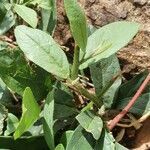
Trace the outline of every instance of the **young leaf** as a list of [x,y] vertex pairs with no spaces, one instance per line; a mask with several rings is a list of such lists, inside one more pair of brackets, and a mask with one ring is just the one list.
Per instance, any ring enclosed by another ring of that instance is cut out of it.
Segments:
[[72,32],[72,34],[75,40],[77,45],[81,48],[82,51],[86,51],[85,50],[87,43],[87,31],[86,18],[84,13],[83,10],[82,10],[77,2],[77,0],[64,0],[64,4],[66,12],[68,18],[70,23],[70,27]]
[[85,112],[81,112],[76,118],[82,127],[88,132],[92,133],[93,137],[97,140],[99,139],[102,131],[103,125],[103,123],[100,117],[96,116],[96,115],[89,111],[83,111]]
[[69,142],[67,146],[66,150],[93,150],[94,144],[95,142],[91,135],[91,134],[88,133],[84,131],[84,129],[80,126],[78,126],[75,130],[72,136],[72,137]]
[[96,62],[104,58],[107,58],[113,54],[114,54],[123,47],[127,45],[130,40],[135,36],[138,31],[139,27],[139,24],[131,22],[119,21],[121,22],[115,22],[107,25],[97,30],[90,36],[89,36],[86,49],[85,55],[82,61],[81,62],[80,69],[83,69]]
[[39,117],[40,112],[40,108],[37,103],[36,100],[35,100],[31,90],[29,87],[27,87],[24,92],[23,96],[22,107],[22,116],[20,120],[19,124],[14,134],[14,139],[16,139],[20,137],[24,132],[28,130]]
[[25,54],[27,58],[47,71],[61,78],[67,78],[69,75],[69,64],[68,62],[65,54],[55,41],[53,40],[51,36],[44,32],[36,29],[33,29],[22,25],[15,28],[15,34],[17,41],[17,42],[21,49]]
[[57,150],[65,150],[63,145],[62,144],[58,144],[56,148],[54,149]]
[[14,7],[14,11],[24,20],[31,26],[34,28],[36,28],[38,21],[37,14],[34,10],[23,5],[21,5],[15,4]]
[[[113,79],[120,71],[120,66],[117,57],[114,55],[111,56],[96,63],[90,66],[90,71],[92,79],[96,92],[96,93],[98,97],[100,96],[101,100],[102,98],[105,106],[105,107],[110,108],[111,105],[117,89],[120,85],[121,84],[121,80],[119,77],[113,84]],[[105,90],[103,95],[102,92],[103,92],[102,90],[108,86],[111,82],[112,82],[112,86],[111,84],[106,91]]]
[[54,137],[53,128],[54,122],[53,118],[54,110],[54,90],[50,92],[47,97],[46,100],[43,113],[44,118],[43,119],[43,126],[44,134],[47,144],[49,147],[49,148],[53,150],[55,146],[54,145]]

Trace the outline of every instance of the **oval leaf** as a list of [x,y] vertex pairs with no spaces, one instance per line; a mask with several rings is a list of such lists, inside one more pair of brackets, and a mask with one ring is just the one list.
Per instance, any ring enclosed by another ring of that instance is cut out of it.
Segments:
[[96,116],[96,115],[89,111],[83,111],[85,112],[81,112],[76,118],[82,127],[88,132],[92,133],[93,137],[97,140],[99,139],[102,131],[103,125],[103,123],[100,117]]
[[67,14],[68,19],[69,19],[71,31],[72,31],[72,34],[77,44],[81,49],[81,50],[85,51],[85,50],[87,43],[87,28],[86,19],[85,15],[83,11],[80,7],[76,0],[64,0],[65,9]]
[[19,124],[14,134],[14,139],[16,139],[20,137],[24,132],[28,130],[39,117],[40,112],[40,108],[37,103],[30,88],[28,87],[27,87],[24,92],[23,96],[22,107],[22,112],[23,110],[22,116],[20,120]]
[[34,28],[36,28],[38,21],[37,14],[34,10],[23,5],[21,5],[15,4],[14,9],[15,12],[25,21]]
[[93,64],[98,61],[104,58],[106,58],[110,56],[115,53],[123,47],[127,45],[130,40],[135,36],[138,31],[139,27],[139,24],[131,22],[119,21],[121,22],[115,22],[107,25],[97,30],[90,36],[89,36],[87,44],[86,51],[84,58],[81,62],[80,69],[83,69],[87,67],[91,64]]
[[56,43],[51,36],[44,32],[40,30],[36,29],[34,29],[21,25],[22,26],[18,26],[15,30],[15,37],[16,35],[17,42],[21,49],[25,54],[27,58],[47,71],[61,78],[67,78],[69,75],[69,64],[68,62],[65,54],[61,49]]

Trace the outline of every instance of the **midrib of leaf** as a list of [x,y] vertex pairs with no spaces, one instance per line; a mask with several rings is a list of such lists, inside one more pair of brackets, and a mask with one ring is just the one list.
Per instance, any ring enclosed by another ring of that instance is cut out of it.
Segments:
[[[81,138],[82,140],[83,135],[81,135],[80,138],[79,137],[77,141],[80,141]],[[76,143],[73,148],[77,145],[78,145],[78,142],[76,142]]]
[[99,47],[95,49],[91,55],[86,58],[82,60],[81,59],[80,65],[87,61],[89,59],[91,59],[101,54],[109,49],[112,45],[113,44],[109,44],[104,47],[105,48],[100,49],[101,44],[100,46],[97,46]]
[[[48,56],[51,63],[53,64],[54,61],[60,68],[63,67],[62,63],[60,63],[57,61],[58,60],[53,57],[54,56],[48,55],[50,54],[46,51],[48,50],[43,47],[44,46],[39,45],[37,41],[33,39],[30,35],[23,32],[23,31],[19,31],[21,32],[29,37],[35,44],[39,46],[39,48],[43,49],[44,51]],[[38,51],[40,51],[39,49]],[[51,60],[52,58],[52,62]],[[42,51],[41,50],[41,52],[42,52]]]
[[[80,27],[80,30],[84,44],[85,46],[86,44],[86,40],[85,40],[83,31]],[[80,25],[81,25],[81,24],[80,23]]]
[[[89,129],[89,128],[94,121],[94,119],[97,117],[93,117],[95,118],[91,119],[91,122],[88,126],[88,131]],[[90,132],[91,132],[91,131],[90,130]]]

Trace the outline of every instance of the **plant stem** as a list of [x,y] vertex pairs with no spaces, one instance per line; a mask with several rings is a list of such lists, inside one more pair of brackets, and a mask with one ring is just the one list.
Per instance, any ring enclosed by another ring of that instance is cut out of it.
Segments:
[[92,109],[90,108],[93,107],[93,102],[91,100],[91,102],[86,105],[88,106],[86,106],[83,108],[82,108],[81,112],[83,112],[87,110],[88,110]]
[[79,65],[80,64],[79,61],[79,47],[77,46],[75,46],[74,53],[73,64],[71,72],[71,79],[74,80],[78,77]]
[[139,88],[136,93],[133,97],[129,102],[125,108],[111,121],[108,125],[109,130],[111,131],[117,124],[126,114],[129,110],[134,104],[139,97],[142,93],[150,81],[150,72]]
[[96,107],[101,108],[101,107],[103,104],[103,102],[99,100],[97,96],[94,94],[90,93],[84,88],[80,85],[81,84],[77,82],[75,83],[74,84],[72,80],[67,80],[67,86],[68,86],[72,89],[76,91],[87,98],[94,103]]

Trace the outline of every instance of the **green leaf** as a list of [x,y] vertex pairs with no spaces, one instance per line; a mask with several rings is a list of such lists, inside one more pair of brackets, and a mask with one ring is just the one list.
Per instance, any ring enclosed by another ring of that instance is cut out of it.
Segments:
[[[148,71],[145,71],[141,73],[135,76],[135,77],[128,81],[122,84],[119,88],[116,95],[114,102],[114,104],[119,102],[117,101],[120,100],[130,97],[134,96],[134,95],[144,80],[148,74]],[[146,91],[145,89],[145,93],[149,92],[149,88],[147,92]]]
[[[129,111],[130,112],[134,114],[140,115],[140,116],[145,114],[149,112],[150,112],[150,93],[145,93],[147,94],[142,94],[137,100],[134,104]],[[122,99],[117,101],[116,105],[112,108],[116,109],[123,109],[129,102],[132,98],[133,97],[127,97],[129,98]]]
[[81,112],[76,118],[80,124],[87,132],[91,133],[96,140],[98,140],[100,137],[103,127],[103,123],[101,118],[97,116],[93,113],[90,111],[83,111],[85,112]]
[[28,150],[26,149],[33,150],[48,150],[48,149],[47,145],[43,136],[32,136],[22,137],[16,140],[14,140],[12,136],[0,136],[0,149],[18,150]]
[[[73,102],[73,96],[71,94],[70,89],[69,89],[62,84],[58,83],[57,83],[54,88],[53,91],[55,93],[52,93],[51,98],[54,98],[54,111],[53,118],[54,122],[53,123],[54,125],[53,130],[54,134],[60,130],[65,129],[65,127],[70,125],[75,120],[74,117],[77,113],[77,111]],[[48,118],[50,116],[49,114]],[[49,125],[51,126],[50,123]],[[50,130],[49,132],[51,132]],[[48,126],[47,127],[48,129]]]
[[34,10],[23,5],[21,5],[15,4],[14,7],[14,11],[24,20],[31,26],[34,28],[36,28],[38,21],[37,15],[35,11]]
[[55,146],[54,145],[54,136],[53,129],[54,121],[53,119],[54,115],[53,117],[54,113],[54,90],[50,92],[47,97],[46,100],[43,113],[44,113],[43,116],[44,117],[43,121],[43,125],[44,135],[47,143],[49,147],[49,148],[53,150]]
[[[112,109],[123,109],[125,107],[135,94],[142,83],[148,74],[148,71],[144,71],[133,78],[127,82],[126,82],[120,86],[115,97],[113,104]],[[135,114],[141,115],[146,113],[150,111],[150,86],[148,85],[145,89],[142,94],[135,103],[129,111]]]
[[54,94],[55,102],[54,117],[54,119],[66,118],[77,114],[77,109],[76,111],[75,105],[73,101],[73,96],[69,89],[65,86],[63,84],[59,84],[58,82],[57,87],[57,89],[55,91],[55,96]]
[[4,121],[7,116],[8,113],[6,107],[5,109],[5,105],[4,107],[0,102],[0,135],[2,135],[4,126]]
[[94,150],[116,150],[115,147],[115,140],[112,135],[112,134],[108,132],[104,129],[100,138],[97,142],[95,146]]
[[22,107],[22,112],[23,110],[22,116],[20,120],[19,124],[14,134],[14,139],[16,139],[20,137],[24,132],[28,130],[28,128],[32,126],[35,121],[39,118],[40,110],[40,108],[37,103],[30,88],[28,87],[27,87],[24,92],[23,96]]
[[50,75],[50,74],[41,68],[38,67],[33,64],[31,66],[24,57],[21,51],[17,50],[12,50],[6,49],[8,50],[4,50],[0,51],[0,76],[7,86],[14,92],[22,96],[24,91],[26,87],[30,87],[32,90],[34,95],[37,100],[41,100],[45,98],[48,92],[48,91],[52,86]]
[[[58,104],[56,102],[55,107],[55,118],[62,118],[71,116],[77,113],[76,109],[66,105]],[[63,111],[60,111],[61,110]]]
[[41,12],[41,21],[42,19],[41,26],[42,30],[48,32],[52,35],[55,28],[57,19],[56,8],[56,0],[46,0],[50,2],[50,4],[49,9],[42,9]]
[[119,21],[121,22],[115,22],[107,25],[95,31],[92,35],[88,37],[88,40],[85,55],[83,59],[81,62],[80,69],[83,69],[96,62],[104,58],[108,58],[110,56],[114,54],[123,47],[127,45],[131,39],[135,36],[138,31],[139,27],[139,24],[131,22]]
[[70,27],[72,32],[72,34],[75,40],[77,45],[81,48],[82,51],[86,51],[85,50],[87,43],[87,31],[86,18],[83,10],[82,10],[77,2],[77,0],[64,0],[64,4],[66,12],[68,18],[70,23]]
[[7,11],[3,3],[4,2],[0,2],[0,24],[1,22],[5,16]]
[[8,31],[15,23],[15,17],[12,11],[10,10],[8,10],[5,16],[0,24],[0,35],[2,35]]
[[127,150],[125,147],[116,142],[114,138],[110,132],[109,132],[105,129],[103,129],[101,136],[99,139],[100,140],[97,140],[95,145],[94,150]]
[[58,144],[56,148],[54,149],[57,150],[65,150],[63,145],[62,144]]
[[[105,107],[110,108],[110,107],[112,103],[117,89],[120,85],[121,84],[121,80],[119,77],[113,84],[113,79],[120,71],[120,66],[117,57],[114,55],[113,55],[108,58],[102,60],[90,66],[90,71],[92,79],[96,92],[97,96],[101,99],[103,100]],[[108,86],[108,90],[107,88]]]
[[115,145],[116,149],[114,150],[129,150],[120,144],[116,142]]
[[72,137],[72,136],[74,132],[75,131],[69,130],[65,132],[62,136],[60,142],[64,145],[65,149],[67,145]]
[[19,122],[18,118],[14,115],[10,113],[8,113],[7,122],[7,128],[4,133],[5,136],[7,136],[14,132],[16,129],[19,123]]
[[44,32],[39,30],[30,28],[22,25],[23,26],[20,26],[16,27],[15,31],[15,35],[17,40],[17,42],[21,49],[25,54],[27,58],[47,71],[61,78],[67,78],[69,75],[69,64],[68,62],[65,54],[52,38],[51,36]]
[[93,149],[95,142],[91,135],[91,134],[88,133],[84,131],[84,129],[80,126],[78,126],[75,130],[72,136],[72,137],[69,142],[67,146],[66,150],[93,150]]

